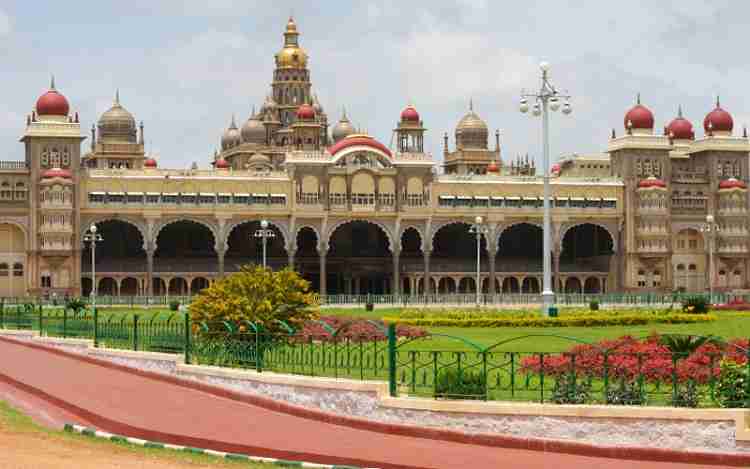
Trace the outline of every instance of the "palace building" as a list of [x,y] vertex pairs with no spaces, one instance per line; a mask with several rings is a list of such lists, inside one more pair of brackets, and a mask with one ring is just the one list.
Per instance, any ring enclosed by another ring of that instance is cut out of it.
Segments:
[[[542,173],[528,157],[504,160],[500,138],[472,108],[459,117],[453,136],[444,133],[442,162],[425,151],[424,145],[428,124],[413,105],[406,105],[398,115],[391,147],[355,128],[345,112],[331,120],[314,92],[308,62],[295,22],[290,18],[275,62],[269,94],[246,118],[231,119],[208,169],[168,170],[144,150],[144,128],[117,97],[91,130],[81,129],[78,115],[54,84],[36,102],[20,140],[26,149],[24,161],[0,162],[0,296],[89,294],[95,281],[99,295],[191,295],[243,264],[261,262],[261,242],[254,233],[266,219],[275,236],[268,240],[268,262],[274,269],[293,265],[321,294],[475,292],[476,238],[468,229],[479,215],[488,231],[481,239],[481,290],[492,293],[540,292],[542,274]],[[747,289],[750,266],[747,183],[750,148],[746,129],[736,130],[731,116],[718,102],[707,112],[700,132],[678,110],[675,119],[657,131],[652,112],[639,100],[625,115],[622,131],[613,131],[604,154],[565,156],[552,166],[553,281],[556,292],[573,292],[705,290],[711,281],[717,290]],[[96,245],[95,279],[92,275],[91,247],[83,238],[94,223],[103,240]],[[710,213],[721,230],[710,236],[701,229]],[[710,278],[709,258],[716,264]]]

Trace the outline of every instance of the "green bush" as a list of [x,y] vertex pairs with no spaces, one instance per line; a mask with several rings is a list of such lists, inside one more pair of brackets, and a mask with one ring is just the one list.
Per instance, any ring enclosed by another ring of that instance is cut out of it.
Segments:
[[551,401],[557,404],[585,404],[591,400],[591,383],[586,379],[581,378],[569,373],[566,373],[557,378],[551,398]]
[[699,296],[687,297],[683,302],[682,305],[683,312],[690,314],[706,314],[709,309],[709,304],[706,298]]
[[606,404],[613,405],[644,405],[646,402],[646,397],[644,392],[638,382],[634,381],[630,382],[621,381],[618,387],[609,389],[606,394]]
[[177,311],[179,310],[180,302],[176,300],[171,300],[169,303],[169,309],[172,311]]
[[77,316],[81,311],[85,310],[86,306],[86,302],[81,298],[71,298],[66,301],[65,308],[71,310]]
[[676,394],[673,395],[670,400],[670,405],[674,407],[683,407],[694,408],[698,407],[702,396],[699,388],[695,381],[690,380],[685,386],[678,388]]
[[598,300],[592,300],[589,304],[589,309],[592,311],[598,311],[600,306]]
[[716,399],[721,406],[727,408],[750,407],[750,393],[748,387],[750,385],[749,380],[747,365],[743,364],[738,364],[731,361],[722,361],[719,376],[715,387]]
[[482,400],[486,399],[486,376],[479,372],[468,370],[460,370],[452,368],[443,370],[439,373],[435,385],[435,397],[447,399],[467,399]]

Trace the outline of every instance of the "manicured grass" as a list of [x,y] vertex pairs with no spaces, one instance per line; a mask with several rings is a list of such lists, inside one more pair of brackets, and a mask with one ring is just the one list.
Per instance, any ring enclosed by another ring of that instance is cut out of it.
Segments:
[[[176,451],[158,448],[137,446],[127,443],[110,441],[79,434],[47,429],[36,424],[31,418],[14,408],[4,401],[0,401],[0,432],[22,435],[30,445],[39,444],[39,452],[45,451],[45,445],[54,445],[56,454],[64,451],[61,447],[70,452],[71,461],[92,453],[110,454],[114,457],[112,467],[118,467],[116,460],[123,457],[128,458],[136,457],[142,460],[144,465],[156,469],[160,467],[181,468],[196,468],[219,467],[235,468],[240,467],[254,469],[268,469],[280,466],[268,464],[219,458],[207,455]],[[27,467],[35,467],[32,463]]]

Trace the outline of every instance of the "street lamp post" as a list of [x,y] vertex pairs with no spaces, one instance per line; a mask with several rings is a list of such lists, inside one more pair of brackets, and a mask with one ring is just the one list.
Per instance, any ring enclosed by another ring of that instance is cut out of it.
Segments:
[[530,94],[522,93],[519,108],[522,113],[526,113],[529,109],[529,99],[534,101],[532,112],[534,116],[542,116],[543,156],[543,181],[544,185],[543,198],[543,289],[542,293],[543,313],[547,316],[554,303],[554,294],[552,290],[551,233],[551,215],[550,208],[551,190],[549,176],[550,165],[549,144],[549,110],[556,111],[560,108],[560,98],[565,100],[562,110],[563,114],[568,115],[573,111],[569,101],[570,96],[559,92],[549,81],[549,66],[548,62],[541,62],[540,67],[542,73],[541,80],[541,87],[538,92]]
[[[469,228],[469,232],[476,235],[476,306],[481,307],[481,239],[483,234],[487,234],[489,230],[486,226],[483,225],[483,219],[480,215],[475,218],[475,223]],[[490,263],[494,260],[490,259]]]
[[83,240],[86,242],[90,243],[91,249],[92,282],[91,299],[92,308],[95,308],[96,304],[97,285],[95,273],[95,247],[97,242],[103,241],[103,237],[97,233],[97,226],[93,223],[89,229],[88,233],[84,235]]
[[268,229],[270,223],[266,220],[261,220],[260,225],[261,229],[255,231],[254,236],[256,238],[262,238],[262,264],[265,270],[267,264],[266,245],[268,238],[274,238],[276,233],[272,230]]
[[714,278],[714,268],[713,255],[716,233],[720,231],[720,226],[715,222],[715,218],[711,213],[706,216],[706,221],[700,228],[702,232],[707,234],[708,241],[709,263],[709,279],[708,283],[709,289],[709,303],[712,303]]

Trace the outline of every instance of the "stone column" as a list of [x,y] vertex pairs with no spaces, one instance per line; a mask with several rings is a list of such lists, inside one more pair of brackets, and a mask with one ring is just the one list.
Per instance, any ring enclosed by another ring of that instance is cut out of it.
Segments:
[[555,250],[557,251],[553,251],[553,277],[554,275],[553,289],[552,287],[553,292],[562,293],[563,289],[561,285],[560,274],[560,251]]
[[400,273],[400,251],[396,250],[392,254],[393,262],[393,266],[392,289],[391,287],[392,294],[397,295],[401,292]]
[[295,256],[293,253],[288,255],[288,266],[291,270],[295,270]]
[[431,251],[424,251],[424,275],[423,279],[424,283],[424,294],[428,294],[431,293],[430,288],[430,261]]
[[147,252],[147,264],[146,287],[146,291],[148,296],[153,296],[153,275],[154,259],[155,249],[148,249]]
[[327,295],[326,280],[327,280],[326,265],[327,250],[322,250],[322,248],[319,252],[319,271],[320,279],[319,286],[320,284],[319,293],[321,297]]
[[496,279],[496,256],[497,250],[495,246],[488,246],[489,262],[488,294],[492,295],[496,293],[495,283]]
[[219,277],[223,278],[225,274],[225,269],[224,271],[225,265],[224,266],[225,254],[225,250],[223,249],[218,249],[217,252],[218,263]]

